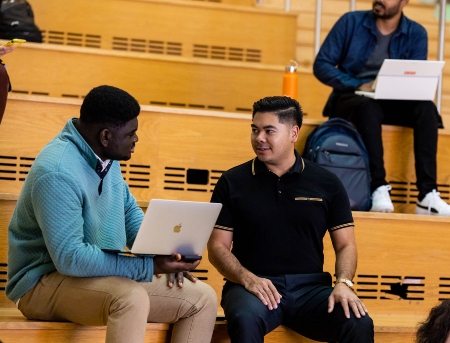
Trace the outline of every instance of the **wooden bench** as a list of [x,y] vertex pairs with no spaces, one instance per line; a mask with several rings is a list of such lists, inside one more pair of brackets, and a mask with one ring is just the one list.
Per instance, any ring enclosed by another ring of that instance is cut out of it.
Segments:
[[[354,280],[356,292],[364,301],[375,324],[376,343],[386,342],[411,343],[417,324],[425,318],[429,310],[441,300],[450,299],[450,276],[446,267],[450,261],[450,236],[448,229],[450,218],[441,218],[415,215],[367,213],[354,212],[357,242],[359,253],[358,269]],[[105,327],[90,327],[67,323],[44,322],[26,320],[6,297],[2,288],[0,294],[0,337],[4,343],[13,342],[41,342],[55,341],[62,342],[94,342],[104,339]],[[220,300],[223,278],[209,262],[205,251],[204,258],[194,274],[202,280],[213,286]],[[18,196],[0,193],[0,241],[6,242],[7,227],[13,208]],[[266,342],[313,342],[283,327],[279,327],[267,337]],[[146,342],[167,342],[170,335],[170,324],[148,324]],[[212,342],[229,342],[222,310],[218,304],[218,318]],[[334,254],[329,239],[325,236],[325,269],[333,273],[334,267]],[[0,252],[0,260],[6,272],[7,247],[5,242]],[[148,201],[139,201],[140,205],[145,211]],[[13,336],[21,340],[12,340]],[[6,275],[2,281],[6,282]]]
[[[208,201],[216,181],[224,171],[254,157],[249,141],[251,115],[225,112],[169,108],[150,106],[142,106],[138,135],[140,139],[132,159],[121,163],[124,177],[136,199],[166,198]],[[11,94],[0,129],[0,188],[3,192],[18,194],[32,162],[44,145],[58,133],[69,118],[78,116],[81,100],[43,97]],[[400,127],[384,126],[383,131],[387,179],[393,186],[392,194],[396,212],[407,213],[414,213],[418,193],[415,184],[412,129]],[[450,129],[439,130],[438,157],[438,189],[447,201],[450,197]],[[297,150],[302,152],[307,135],[324,120],[305,119],[297,146]],[[206,176],[200,180],[190,176],[199,171]]]
[[[275,65],[189,58],[178,56],[172,56],[133,52],[128,52],[47,44],[27,43],[12,53],[2,58],[7,65],[13,88],[13,93],[82,99],[93,87],[103,84],[113,85],[128,91],[142,104],[197,109],[205,109],[243,113],[251,113],[253,102],[267,95],[281,95],[284,65]],[[299,71],[299,100],[310,117],[312,113],[320,113],[330,90],[320,84],[309,71]]]
[[[4,56],[13,86],[13,93],[77,99],[83,98],[92,88],[101,84],[110,84],[127,90],[142,104],[189,109],[199,109],[243,113],[251,113],[253,102],[267,95],[281,95],[284,65],[251,64],[240,62],[229,62],[191,59],[177,56],[161,56],[142,53],[117,51],[33,43],[27,43],[13,53]],[[311,68],[301,67],[298,71],[298,98],[307,118],[323,120],[322,111],[330,93],[331,89],[318,81],[311,72]],[[441,112],[445,126],[450,126],[450,90],[444,90]]]
[[122,0],[76,0],[63,5],[57,0],[51,0],[44,2],[36,2],[33,6],[37,23],[44,34],[44,42],[47,43],[150,53],[194,58],[269,64],[283,64],[295,57],[296,14],[279,11],[269,11],[248,6],[239,6],[227,4],[203,3],[196,1]]
[[[88,64],[93,68],[57,58],[36,59],[36,65],[43,69],[41,74],[29,66],[30,57],[11,70],[21,71],[25,76],[15,83],[18,90],[30,94],[45,94],[53,96],[83,96],[96,81],[104,80],[105,75],[117,75],[120,79],[116,85],[124,85],[138,97],[141,103],[164,104],[168,106],[213,108],[228,111],[248,111],[252,101],[265,95],[281,93],[281,79],[285,64],[294,57],[300,62],[298,99],[312,118],[319,118],[331,88],[321,85],[310,72],[315,55],[315,1],[292,1],[290,13],[284,13],[284,0],[266,0],[252,9],[248,1],[225,1],[213,4],[188,1],[132,0],[98,1],[79,0],[72,2],[62,12],[58,0],[34,3],[34,9],[45,37],[44,42],[58,45],[65,45],[130,52],[141,55],[174,57],[178,56],[203,61],[221,61],[226,64],[238,61],[251,66],[257,64],[273,66],[278,72],[273,77],[263,76],[244,67],[237,75],[227,74],[224,78],[221,71],[201,64],[188,67],[184,64],[162,63],[156,65],[148,61],[145,67],[136,67],[136,63],[124,63],[114,68],[109,64],[110,58],[105,58],[105,74],[97,73],[104,68],[100,63]],[[405,13],[425,26],[429,33],[429,59],[437,58],[438,22],[434,15],[434,6],[421,4],[416,0],[405,8]],[[321,42],[340,15],[349,10],[349,2],[345,0],[324,0],[322,12]],[[450,65],[444,68],[443,96],[441,110],[446,124],[450,121],[450,85]],[[71,77],[71,81],[80,81],[85,88],[59,87],[61,80],[50,80],[45,91],[41,81],[53,74],[54,69],[60,70],[59,78]],[[372,2],[366,0],[357,2],[356,9],[369,9]],[[158,85],[150,89],[149,75]],[[50,72],[43,66],[47,63],[56,67]],[[63,71],[60,63],[70,65],[68,72]],[[220,91],[216,91],[218,78],[222,81]],[[8,63],[13,64],[15,59],[6,57]],[[250,91],[259,93],[256,97],[249,95]],[[34,76],[38,80],[38,84],[31,83]],[[179,23],[183,23],[183,30],[179,30]],[[90,70],[89,77],[82,74]],[[54,84],[57,88],[47,87]]]
[[[0,334],[3,343],[42,343],[47,342],[70,343],[98,343],[104,341],[106,331],[105,327],[92,327],[63,322],[46,322],[32,321],[25,319],[17,309],[0,309]],[[375,322],[381,323],[375,326],[375,343],[412,343],[418,321],[424,320],[422,316],[395,316],[375,317]],[[280,326],[265,337],[265,343],[310,343],[315,342],[297,334],[288,328]],[[144,343],[166,343],[170,341],[171,329],[170,324],[148,323]],[[226,321],[217,320],[211,343],[230,343],[226,330]]]

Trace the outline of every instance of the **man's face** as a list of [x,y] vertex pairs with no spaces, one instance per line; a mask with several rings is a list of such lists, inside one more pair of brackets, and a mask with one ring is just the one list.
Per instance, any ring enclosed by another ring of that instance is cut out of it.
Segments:
[[136,117],[126,123],[123,127],[118,127],[110,129],[111,137],[106,148],[106,154],[108,159],[117,160],[128,160],[131,158],[131,154],[134,152],[135,144],[138,140],[137,132],[138,126],[138,121]]
[[405,0],[373,0],[373,12],[376,18],[385,19],[390,19],[395,16],[402,12],[403,7],[406,5],[407,1]]
[[293,144],[296,141],[298,132],[297,127],[288,122],[284,123],[280,123],[277,115],[269,112],[263,113],[257,112],[254,117],[251,125],[252,129],[251,138],[251,142],[253,149],[259,160],[269,165],[280,165],[287,159],[293,156]]

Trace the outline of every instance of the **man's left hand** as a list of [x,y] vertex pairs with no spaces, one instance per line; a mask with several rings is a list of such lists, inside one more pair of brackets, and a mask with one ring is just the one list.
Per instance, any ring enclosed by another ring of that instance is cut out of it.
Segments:
[[341,303],[341,305],[347,318],[350,318],[350,307],[357,318],[361,318],[361,316],[365,316],[368,312],[364,304],[357,296],[346,284],[342,283],[338,283],[334,288],[328,300],[328,313],[332,312],[336,303]]
[[0,46],[0,56],[2,56],[13,51],[16,48],[13,46]]

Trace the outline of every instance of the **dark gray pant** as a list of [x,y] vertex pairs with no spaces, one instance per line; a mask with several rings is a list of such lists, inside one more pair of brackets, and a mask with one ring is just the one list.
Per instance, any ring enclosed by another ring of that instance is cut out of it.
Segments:
[[[351,318],[347,319],[340,304],[336,304],[333,312],[328,314],[328,298],[332,290],[331,283],[331,276],[327,273],[320,274],[294,275],[286,275],[274,277],[264,277],[270,279],[282,296],[281,302],[277,309],[270,310],[255,296],[247,291],[243,286],[229,282],[224,287],[222,299],[222,305],[228,325],[228,332],[232,343],[262,343],[266,334],[282,324],[310,339],[325,342],[354,343],[374,343],[374,332],[372,319],[367,315],[358,319],[351,313]],[[319,277],[315,280],[311,278]]]

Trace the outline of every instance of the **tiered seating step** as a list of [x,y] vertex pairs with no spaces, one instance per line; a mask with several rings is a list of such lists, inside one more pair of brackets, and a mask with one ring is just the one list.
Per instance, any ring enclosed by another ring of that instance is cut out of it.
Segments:
[[[105,338],[106,327],[102,326],[98,327],[86,326],[65,322],[49,322],[28,320],[16,309],[6,309],[0,308],[0,337],[3,343],[45,343],[49,342],[68,343],[96,343],[103,342]],[[387,315],[383,316],[374,316],[375,328],[375,343],[408,343],[412,342],[417,323],[424,318],[419,316],[402,316]],[[312,343],[316,342],[299,335],[288,328],[280,326],[265,337],[265,343]],[[170,324],[148,323],[144,343],[166,343],[170,341],[171,328]],[[226,322],[222,320],[217,320],[211,343],[229,343],[230,341],[226,332]]]
[[[178,109],[150,106],[141,106],[142,110],[139,119],[139,142],[131,160],[121,163],[123,174],[133,193],[137,199],[165,198],[208,201],[218,177],[226,170],[255,157],[247,138],[250,134],[251,114],[188,109]],[[81,100],[55,98],[10,94],[4,118],[0,127],[0,189],[6,193],[18,194],[32,162],[44,145],[58,133],[69,118],[78,116]],[[396,212],[414,213],[417,194],[415,179],[412,130],[408,128],[385,126],[383,132],[387,178],[394,188],[392,193]],[[450,194],[450,129],[439,130],[438,151],[438,189],[447,201]],[[324,120],[305,119],[296,148],[302,153],[306,138],[311,131]],[[202,170],[207,177],[202,182],[192,181],[187,174],[189,169]]]

